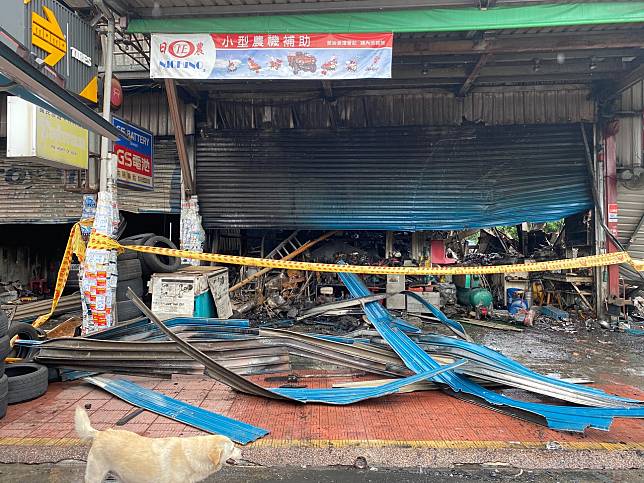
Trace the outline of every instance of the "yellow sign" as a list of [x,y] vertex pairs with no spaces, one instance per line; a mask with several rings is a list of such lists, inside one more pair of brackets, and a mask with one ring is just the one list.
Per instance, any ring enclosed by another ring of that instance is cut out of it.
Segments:
[[97,76],[94,76],[85,87],[79,94],[80,96],[85,98],[95,103],[99,102],[98,101],[98,80]]
[[44,60],[46,64],[53,67],[66,55],[67,49],[67,41],[58,21],[52,10],[47,7],[43,6],[43,11],[46,18],[32,11],[32,44],[48,53]]
[[39,107],[36,112],[36,133],[35,146],[36,156],[69,167],[84,169],[88,169],[88,156],[89,146],[88,131],[73,123]]

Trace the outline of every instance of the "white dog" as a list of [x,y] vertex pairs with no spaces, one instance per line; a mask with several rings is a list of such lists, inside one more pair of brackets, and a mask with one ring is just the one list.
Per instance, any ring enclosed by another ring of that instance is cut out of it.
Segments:
[[147,438],[125,430],[111,430],[99,431],[92,428],[88,415],[82,407],[76,406],[75,423],[76,431],[83,440],[94,440],[88,456],[85,477],[85,483],[101,483],[110,470],[125,483],[194,483],[204,479],[221,468],[226,461],[241,459],[241,452],[230,439],[224,436],[216,435],[181,438],[176,437],[160,438]]

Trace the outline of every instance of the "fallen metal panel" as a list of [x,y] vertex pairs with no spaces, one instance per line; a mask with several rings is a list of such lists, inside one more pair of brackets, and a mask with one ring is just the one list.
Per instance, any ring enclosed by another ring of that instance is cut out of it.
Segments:
[[[614,417],[625,417],[644,418],[644,407],[612,407],[608,408],[563,406],[549,405],[515,400],[486,389],[455,373],[449,372],[430,378],[435,382],[446,384],[456,394],[463,393],[464,398],[468,400],[474,397],[478,403],[504,411],[508,409],[509,414],[534,421],[541,421],[542,417],[551,429],[582,432],[589,427],[608,431]],[[441,367],[438,363],[399,329],[389,322],[394,319],[387,311],[384,315],[381,313],[370,319],[383,338],[401,358],[409,368],[418,373]],[[354,297],[368,296],[370,292],[361,280],[354,274],[339,273],[339,276]],[[380,305],[370,302],[367,306]],[[370,312],[365,310],[369,317]]]
[[[402,363],[393,351],[358,343],[352,345],[322,340],[307,335],[284,331],[261,329],[262,337],[255,337],[245,340],[228,341],[206,339],[191,341],[194,347],[218,360],[225,357],[233,351],[238,352],[246,350],[257,351],[262,348],[287,351],[291,355],[295,355],[317,360],[331,364],[348,367],[371,373],[393,377],[409,375],[409,371]],[[124,357],[155,358],[161,360],[185,359],[175,342],[140,340],[99,340],[79,338],[59,338],[38,344],[39,350],[36,360],[54,365],[71,359],[80,361],[88,359],[113,358],[115,366]]]
[[462,325],[458,322],[449,318],[440,310],[415,292],[406,290],[400,293],[411,297],[420,303],[425,307],[442,323],[458,336],[463,339],[470,341],[472,340],[466,332]]
[[[477,356],[486,366],[477,367],[474,371],[477,376],[483,377],[482,371],[491,371],[497,369],[504,369],[504,373],[500,377],[504,378],[522,376],[533,380],[532,391],[548,395],[559,389],[569,393],[567,401],[585,404],[577,399],[586,395],[589,401],[595,400],[595,404],[586,403],[586,405],[604,405],[644,404],[644,401],[612,395],[595,388],[582,386],[539,374],[498,352],[478,344],[437,335],[425,335],[419,338],[423,343],[427,343],[435,350],[440,346],[463,350],[459,351],[449,351],[450,355],[467,358],[473,361]],[[560,393],[559,398],[566,399]],[[540,392],[538,385],[543,386]],[[504,380],[500,382],[508,383],[509,381]]]
[[467,363],[466,359],[461,359],[451,364],[401,379],[397,380],[375,387],[365,387],[321,389],[306,389],[286,388],[274,389],[275,392],[292,398],[302,402],[315,402],[338,405],[344,405],[395,393],[409,385],[437,376],[437,375],[457,368]]
[[226,436],[239,444],[246,444],[262,437],[269,433],[269,431],[189,404],[148,389],[123,379],[112,380],[98,376],[93,376],[83,379],[89,382],[125,401],[136,406],[141,407],[160,415],[176,420],[205,431]]
[[[157,326],[145,318],[141,318],[132,322],[94,333],[87,337],[91,339],[116,340],[122,337],[144,332],[148,332],[153,329],[157,331],[159,330]],[[249,328],[251,323],[246,319],[224,319],[206,318],[186,317],[172,318],[165,321],[166,326],[174,328],[178,326],[185,327],[205,326],[218,327],[232,327]]]
[[358,306],[360,306],[367,302],[379,301],[387,298],[387,294],[379,294],[370,297],[349,299],[325,304],[314,307],[305,311],[296,317],[295,320],[300,321],[314,316],[319,315],[335,310]]
[[[400,381],[395,381],[379,388],[329,389],[328,392],[320,393],[318,389],[309,394],[296,392],[296,396],[290,396],[280,393],[278,389],[266,389],[243,378],[233,373],[214,361],[205,354],[177,336],[164,325],[136,295],[130,288],[127,295],[141,311],[160,328],[166,335],[177,343],[182,351],[205,365],[206,369],[205,373],[230,386],[241,391],[276,399],[282,399],[300,402],[307,402],[311,401],[322,402],[329,404],[349,404],[353,402],[395,392],[397,385],[401,383],[403,388],[409,378]],[[443,368],[437,363],[437,367],[433,367],[425,371],[419,371],[418,375],[422,375],[421,379],[437,377],[436,375],[452,369],[448,367]],[[410,376],[411,380],[409,383],[418,382],[416,376]],[[457,361],[457,366],[462,365],[465,361]],[[298,395],[304,399],[296,397]]]

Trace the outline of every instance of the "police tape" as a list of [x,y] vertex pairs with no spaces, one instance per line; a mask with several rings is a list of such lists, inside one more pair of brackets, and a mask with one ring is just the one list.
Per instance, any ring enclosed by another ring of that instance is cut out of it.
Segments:
[[523,272],[537,272],[595,267],[622,264],[628,264],[639,270],[644,268],[644,262],[634,261],[627,252],[618,252],[567,259],[512,265],[478,266],[440,267],[435,266],[421,267],[362,266],[343,264],[316,263],[287,260],[281,260],[195,252],[191,251],[147,246],[132,245],[122,246],[116,241],[104,235],[93,233],[90,238],[88,248],[111,250],[117,250],[121,253],[126,250],[172,257],[187,258],[216,263],[261,267],[266,268],[321,272],[384,275],[474,275],[501,274]]
[[72,226],[58,273],[51,307],[49,312],[37,318],[32,325],[35,327],[39,327],[45,323],[54,313],[66,284],[69,275],[74,254],[77,256],[78,260],[82,262],[85,256],[86,247],[82,235],[81,226],[91,226],[93,219],[88,219],[77,223]]
[[538,272],[584,268],[624,264],[631,265],[636,271],[644,271],[644,261],[633,260],[627,252],[619,252],[568,259],[513,265],[440,267],[433,266],[425,267],[360,266],[344,264],[313,263],[288,260],[279,260],[206,253],[157,247],[130,245],[124,246],[107,236],[93,232],[86,247],[79,227],[91,225],[92,220],[83,220],[72,227],[58,275],[50,312],[39,317],[34,323],[34,327],[41,327],[54,313],[68,278],[73,254],[82,262],[86,248],[115,250],[122,254],[125,250],[225,264],[252,266],[266,268],[321,272],[384,275],[473,275],[504,274],[522,272]]

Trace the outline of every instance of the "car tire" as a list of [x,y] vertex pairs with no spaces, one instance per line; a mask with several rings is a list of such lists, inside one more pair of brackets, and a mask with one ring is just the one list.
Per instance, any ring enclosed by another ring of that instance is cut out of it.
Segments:
[[[163,255],[159,255],[148,253],[143,253],[142,259],[148,270],[152,273],[168,273],[176,271],[181,266],[181,259],[177,257],[167,257]],[[166,237],[160,236],[153,236],[145,242],[145,246],[156,247],[160,247],[173,249],[177,249],[176,245]]]
[[122,282],[135,279],[140,279],[142,276],[142,270],[141,263],[139,259],[130,259],[117,262],[118,277],[118,281]]
[[6,335],[8,330],[9,322],[8,317],[4,311],[4,310],[0,309],[0,337],[2,337]]
[[5,374],[0,377],[0,420],[6,415],[8,403],[8,378]]
[[116,307],[117,309],[117,317],[119,322],[126,321],[137,318],[142,315],[141,311],[137,308],[131,300],[127,300],[123,301],[117,301]]
[[142,297],[144,291],[143,280],[140,278],[129,280],[119,280],[117,285],[116,294],[116,298],[117,302],[130,300],[127,298],[128,289],[131,288],[137,296]]
[[122,245],[143,245],[147,240],[156,235],[153,233],[142,233],[144,234],[135,235],[128,237],[123,238],[118,241]]
[[129,250],[127,250],[121,254],[120,253],[117,257],[117,261],[120,262],[125,260],[129,260],[138,259],[138,252],[133,251]]
[[[145,241],[155,235],[152,233],[146,233],[137,235],[120,239],[118,241],[122,246],[131,245],[144,245]],[[117,261],[129,260],[138,258],[138,253],[136,252],[128,250],[117,256]]]
[[8,404],[14,404],[34,399],[40,397],[47,391],[48,383],[48,371],[47,367],[39,364],[31,363],[15,363],[7,366],[5,370],[5,374],[8,378]]
[[[13,339],[16,335],[21,339],[26,340],[42,340],[46,338],[46,332],[34,327],[30,324],[22,322],[13,322],[7,332],[7,336],[9,340]],[[24,359],[28,358],[30,353],[33,350],[29,347],[17,347],[10,348],[9,357],[15,357]]]

